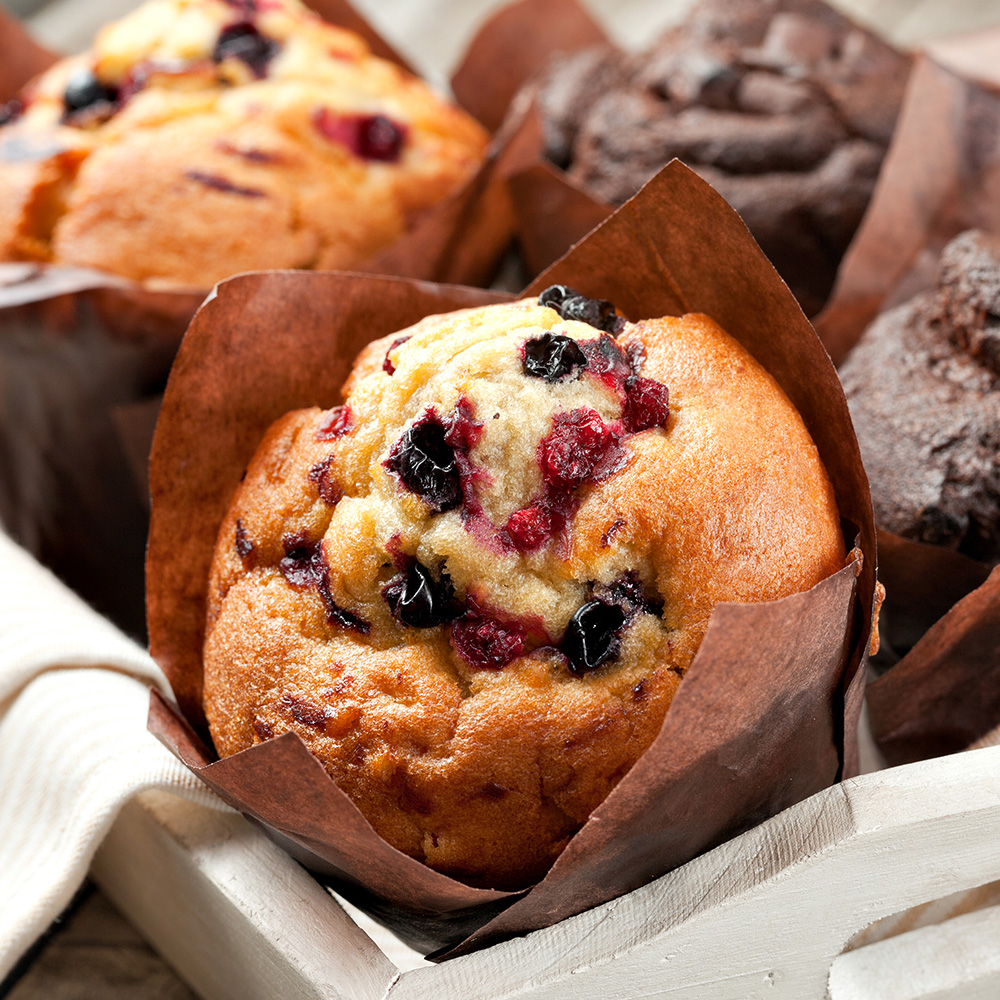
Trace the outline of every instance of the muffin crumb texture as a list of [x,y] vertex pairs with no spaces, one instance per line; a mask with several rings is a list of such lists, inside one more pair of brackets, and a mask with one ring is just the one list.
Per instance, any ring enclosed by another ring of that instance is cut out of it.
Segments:
[[360,37],[323,21],[295,0],[151,0],[124,18],[102,29],[89,53],[58,62],[0,111],[0,260],[34,260],[104,269],[130,278],[204,287],[238,271],[269,267],[342,268],[358,264],[401,236],[420,213],[460,188],[483,160],[487,137],[478,124],[399,66],[374,56]]
[[906,538],[950,548],[974,559],[995,564],[1000,558],[1000,238],[977,231],[966,231],[944,248],[936,287],[883,314],[871,324],[842,367],[841,374],[871,485],[876,524]]
[[645,52],[634,54],[600,46],[556,61],[540,93],[547,157],[600,198],[614,205],[624,202],[671,159],[677,156],[714,186],[738,212],[810,316],[819,311],[830,292],[840,260],[867,206],[896,120],[911,60],[818,0],[708,0],[695,4],[684,23],[667,32]]
[[696,316],[628,322],[608,304],[556,285],[540,298],[434,316],[364,349],[346,386],[343,405],[291,412],[271,427],[246,472],[219,535],[211,576],[205,662],[205,706],[216,747],[225,756],[288,730],[297,732],[384,839],[441,872],[484,886],[515,889],[539,879],[575,832],[654,739],[719,601],[764,601],[805,590],[843,566],[845,552],[831,486],[802,420],[771,377],[708,317]]

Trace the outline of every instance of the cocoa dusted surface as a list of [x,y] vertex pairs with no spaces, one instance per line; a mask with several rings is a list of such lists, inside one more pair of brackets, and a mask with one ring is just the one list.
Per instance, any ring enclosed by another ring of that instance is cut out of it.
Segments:
[[559,60],[540,91],[547,157],[595,195],[612,205],[624,202],[672,157],[680,158],[714,186],[738,212],[809,314],[817,313],[828,296],[840,260],[866,208],[893,129],[910,66],[910,59],[817,0],[783,0],[776,4],[749,3],[744,0],[713,0],[696,5],[687,19],[640,54],[624,53],[610,46],[591,48]]
[[969,230],[948,244],[942,256],[937,287],[882,315],[868,330],[840,370],[870,479],[877,525],[907,539],[946,547],[987,564],[1000,560],[1000,332],[1000,238]]

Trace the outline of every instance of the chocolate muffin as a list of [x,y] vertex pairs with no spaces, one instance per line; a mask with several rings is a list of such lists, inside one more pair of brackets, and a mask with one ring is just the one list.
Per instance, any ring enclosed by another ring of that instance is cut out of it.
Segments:
[[434,316],[368,347],[358,358],[340,407],[293,411],[271,427],[258,449],[220,529],[211,572],[204,658],[204,706],[217,751],[227,756],[284,732],[296,731],[383,839],[433,868],[478,885],[517,889],[537,879],[655,737],[719,601],[769,601],[809,588],[844,566],[845,550],[831,484],[802,419],[771,376],[707,316],[624,321],[610,305],[555,286],[534,299]]
[[663,35],[649,50],[633,55],[607,47],[588,50],[557,62],[539,91],[547,156],[599,198],[615,205],[627,200],[663,165],[676,156],[710,182],[735,207],[810,316],[818,312],[828,297],[840,261],[867,206],[894,127],[911,60],[818,0],[707,0],[694,6],[685,22]]
[[950,548],[974,559],[996,564],[1000,556],[1000,237],[970,230],[950,242],[942,253],[937,287],[882,315],[869,327],[840,370],[870,481],[877,525],[905,538]]
[[54,64],[0,112],[0,260],[33,260],[99,268],[137,280],[158,279],[202,288],[238,271],[270,267],[343,268],[356,265],[402,235],[417,216],[461,187],[482,162],[488,136],[468,115],[435,96],[425,84],[396,65],[373,55],[360,36],[326,23],[295,0],[153,0],[102,30],[89,53]]

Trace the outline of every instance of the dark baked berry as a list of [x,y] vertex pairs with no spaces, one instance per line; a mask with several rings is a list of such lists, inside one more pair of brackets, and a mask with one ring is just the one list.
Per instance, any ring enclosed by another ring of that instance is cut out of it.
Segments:
[[665,426],[669,416],[669,395],[667,386],[652,379],[631,375],[624,383],[625,397],[622,416],[623,426],[628,433],[635,433],[652,428]]
[[539,304],[554,309],[563,319],[581,322],[615,335],[624,328],[625,320],[616,314],[614,306],[609,301],[590,298],[565,285],[553,285],[543,291],[538,298]]
[[348,630],[367,635],[371,630],[371,623],[350,611],[339,606],[332,598],[328,577],[324,578],[318,588],[319,595],[324,605],[326,622],[331,625],[337,625]]
[[622,518],[618,518],[603,532],[601,540],[601,547],[606,548],[610,546],[614,537],[627,525],[627,521]]
[[321,541],[310,542],[303,533],[285,535],[282,541],[286,553],[279,563],[279,570],[290,585],[299,588],[315,587],[323,604],[327,623],[363,634],[370,633],[371,625],[368,621],[341,607],[334,601],[331,591],[328,566]]
[[398,476],[406,488],[419,496],[435,512],[440,513],[453,509],[461,503],[462,495],[460,477],[453,449],[446,441],[446,428],[431,408],[405,432],[393,448],[384,466]]
[[445,442],[458,452],[467,453],[477,444],[482,435],[483,424],[474,419],[474,406],[466,396],[461,396],[446,420]]
[[358,153],[362,158],[379,161],[393,162],[399,159],[405,137],[405,129],[385,115],[373,115],[361,119],[358,126]]
[[621,646],[620,631],[626,620],[625,612],[619,607],[600,600],[591,600],[583,605],[570,619],[560,648],[569,660],[571,672],[578,675],[594,670],[604,663],[617,657]]
[[504,622],[485,614],[473,606],[451,626],[451,640],[456,651],[469,666],[478,669],[500,669],[526,652],[526,638],[524,628],[517,622]]
[[524,344],[523,351],[522,369],[526,375],[554,383],[576,374],[588,365],[586,357],[574,339],[566,336],[548,333],[530,339]]
[[23,113],[25,109],[23,102],[15,98],[0,106],[0,128],[18,119]]
[[283,542],[285,556],[279,561],[279,571],[292,586],[299,587],[319,586],[327,571],[326,563],[321,543],[317,542],[309,543],[303,534],[285,535]]
[[527,552],[538,548],[551,537],[553,530],[552,514],[545,503],[538,502],[511,514],[505,529],[514,547],[521,552]]
[[457,612],[453,590],[446,577],[439,582],[435,580],[428,569],[414,560],[408,569],[396,575],[382,590],[382,594],[394,618],[405,626],[429,629],[455,617]]
[[259,198],[266,197],[266,193],[260,189],[238,185],[220,175],[197,170],[189,170],[185,172],[185,177],[202,185],[221,192],[251,198]]
[[392,352],[396,348],[409,340],[410,336],[404,336],[395,339],[387,350],[383,364],[383,370],[390,375],[394,375],[395,367],[391,361],[389,356]]
[[65,88],[63,100],[67,116],[100,105],[114,106],[118,98],[117,88],[107,86],[101,83],[92,71],[84,67],[79,67],[72,72]]
[[646,359],[646,350],[645,346],[641,340],[632,340],[627,343],[625,350],[627,361],[633,373],[637,375]]
[[628,618],[639,611],[659,616],[663,609],[663,602],[657,595],[649,596],[638,574],[634,570],[624,574],[607,587],[601,589],[598,593],[601,598],[622,608]]
[[335,506],[343,498],[343,491],[334,478],[331,469],[334,456],[332,454],[325,459],[313,465],[308,471],[308,479],[316,485],[319,496],[328,506]]
[[257,78],[261,79],[266,76],[267,66],[281,48],[277,42],[262,35],[255,25],[246,21],[229,25],[220,32],[212,57],[215,62],[219,63],[228,58],[235,58],[246,64]]
[[545,485],[559,491],[568,492],[588,481],[594,481],[618,469],[624,458],[624,451],[616,434],[606,426],[598,413],[590,408],[579,408],[572,411],[555,414],[552,431],[539,443],[538,458]]
[[313,121],[316,127],[325,137],[346,147],[356,156],[363,159],[385,162],[395,162],[400,158],[407,134],[406,127],[383,115],[342,115],[322,107],[313,114]]
[[279,700],[279,704],[290,711],[291,715],[297,722],[314,727],[321,727],[325,724],[326,716],[324,708],[306,699],[298,697],[289,693],[284,693]]
[[234,542],[237,553],[243,563],[245,568],[249,569],[252,568],[256,561],[256,548],[254,542],[247,536],[246,531],[241,519],[237,518],[235,529],[235,538]]
[[315,439],[319,441],[326,441],[333,440],[342,436],[349,432],[353,425],[352,413],[347,405],[336,406],[329,410],[324,421],[315,433]]
[[581,341],[580,346],[587,359],[589,373],[602,381],[615,391],[620,393],[624,392],[623,385],[624,381],[633,375],[632,365],[628,356],[614,338],[603,332],[598,339]]

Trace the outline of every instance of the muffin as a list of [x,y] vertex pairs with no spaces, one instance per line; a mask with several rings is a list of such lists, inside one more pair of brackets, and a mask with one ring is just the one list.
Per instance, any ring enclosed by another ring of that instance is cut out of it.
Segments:
[[1000,237],[970,230],[951,241],[943,250],[936,287],[887,312],[870,325],[842,367],[841,374],[870,481],[877,525],[905,538],[948,548],[989,565],[1000,562],[1000,291]]
[[684,23],[666,33],[648,50],[634,55],[604,46],[561,59],[544,79],[539,96],[547,157],[599,199],[617,205],[628,199],[671,158],[678,157],[713,185],[735,207],[809,315],[817,313],[828,297],[840,261],[865,211],[893,130],[911,61],[818,0],[710,0],[695,5]]
[[777,385],[747,352],[704,315],[626,322],[609,306],[556,285],[535,299],[432,316],[363,350],[345,387],[344,405],[291,412],[271,427],[255,454],[220,530],[211,570],[204,658],[204,707],[217,751],[225,757],[289,730],[297,733],[385,841],[439,871],[477,885],[514,889],[534,882],[653,740],[719,601],[769,601],[809,588],[844,566],[845,551],[831,484],[801,418]]
[[419,215],[460,188],[481,165],[488,137],[479,125],[400,67],[373,55],[359,36],[324,22],[294,0],[151,0],[122,20],[103,29],[89,53],[54,64],[0,112],[0,260],[32,260],[99,268],[136,280],[158,279],[202,288],[238,271],[268,267],[347,268],[358,264],[401,236]]

